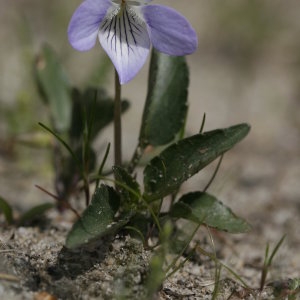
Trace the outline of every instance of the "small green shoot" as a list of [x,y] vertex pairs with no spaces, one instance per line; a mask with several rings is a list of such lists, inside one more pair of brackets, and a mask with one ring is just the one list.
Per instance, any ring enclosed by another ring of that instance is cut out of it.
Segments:
[[260,289],[262,291],[265,285],[266,279],[270,268],[272,264],[273,259],[276,254],[284,241],[286,237],[286,235],[283,235],[283,236],[276,245],[271,253],[271,255],[269,255],[269,247],[270,249],[269,242],[266,247],[265,254],[264,262],[261,276]]
[[233,275],[244,287],[250,290],[252,290],[251,289],[245,281],[234,271],[229,267],[223,263],[217,258],[215,254],[210,253],[206,251],[199,246],[197,246],[197,250],[203,255],[208,257],[212,260],[218,265],[222,266],[222,268],[226,269],[229,273]]
[[0,212],[2,212],[3,213],[8,224],[11,224],[13,221],[13,217],[12,208],[9,204],[4,198],[0,196]]
[[218,296],[220,287],[221,273],[222,269],[222,265],[218,264],[216,264],[215,269],[215,275],[214,280],[215,278],[215,283],[213,292],[211,300],[216,300]]
[[[212,300],[218,299],[217,298],[219,292],[220,284],[221,277],[222,265],[215,262],[215,275],[214,279],[215,285],[214,283],[214,288],[212,296]],[[215,258],[217,255],[217,254],[214,241],[209,227],[207,225],[206,227],[209,237],[213,251]]]
[[[185,243],[184,247],[182,249],[177,256],[168,267],[167,267],[165,271],[166,275],[165,279],[169,278],[170,277],[175,273],[177,272],[179,268],[177,267],[176,266],[177,262],[186,250],[190,243],[194,237],[198,230],[201,225],[200,222],[195,228],[194,230],[190,236]],[[182,267],[182,265],[179,266]]]

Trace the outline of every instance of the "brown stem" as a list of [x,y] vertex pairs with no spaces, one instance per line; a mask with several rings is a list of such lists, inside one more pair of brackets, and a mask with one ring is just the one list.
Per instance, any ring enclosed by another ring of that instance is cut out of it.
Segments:
[[119,81],[119,77],[117,72],[115,69],[115,93],[114,114],[114,151],[115,165],[117,166],[121,166],[122,164],[122,144],[121,123],[121,86]]
[[79,220],[80,216],[79,213],[72,207],[70,203],[66,201],[59,198],[59,197],[48,191],[42,187],[38,185],[35,185],[36,189],[37,188],[48,195],[56,200],[59,205],[63,204],[64,208],[70,209],[77,217]]

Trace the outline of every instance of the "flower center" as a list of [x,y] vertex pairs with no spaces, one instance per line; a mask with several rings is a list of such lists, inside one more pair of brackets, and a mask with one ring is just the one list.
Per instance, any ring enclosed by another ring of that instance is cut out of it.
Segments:
[[118,4],[115,4],[111,12],[105,17],[100,26],[100,30],[103,40],[107,44],[109,49],[121,57],[123,56],[128,58],[130,53],[134,53],[138,47],[146,46],[144,47],[147,48],[149,41],[148,35],[145,22],[139,14],[137,8],[130,5],[132,1],[123,0],[119,0]]
[[138,6],[145,5],[149,2],[146,0],[110,0],[114,3],[118,5],[122,6],[127,4],[131,6]]

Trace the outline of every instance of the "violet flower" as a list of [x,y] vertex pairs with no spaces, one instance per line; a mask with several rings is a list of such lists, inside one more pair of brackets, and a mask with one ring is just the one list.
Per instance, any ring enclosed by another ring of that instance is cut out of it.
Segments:
[[70,43],[76,50],[84,51],[90,50],[95,44],[98,37],[102,46],[112,61],[118,73],[121,84],[127,83],[135,77],[144,64],[148,56],[151,44],[159,51],[174,56],[182,56],[193,53],[197,47],[197,36],[194,30],[190,24],[183,16],[173,9],[159,5],[147,5],[153,0],[85,0],[77,9],[73,15],[68,28],[68,35]]

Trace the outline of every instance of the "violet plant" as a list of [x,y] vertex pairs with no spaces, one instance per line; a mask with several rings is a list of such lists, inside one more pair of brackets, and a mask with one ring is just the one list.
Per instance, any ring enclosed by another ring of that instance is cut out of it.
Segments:
[[[40,125],[58,140],[53,147],[56,175],[55,181],[57,206],[60,210],[71,209],[75,212],[78,218],[66,238],[66,247],[72,249],[98,243],[102,237],[124,231],[140,238],[146,247],[150,247],[149,243],[150,237],[155,237],[155,247],[160,245],[158,257],[159,269],[164,270],[169,277],[176,269],[175,263],[165,267],[164,259],[172,241],[177,239],[175,235],[177,220],[184,219],[197,225],[196,229],[203,225],[232,233],[241,233],[250,230],[249,224],[235,214],[214,196],[207,191],[220,165],[224,154],[243,139],[249,132],[250,128],[248,124],[240,124],[225,128],[204,132],[205,118],[199,126],[201,131],[185,138],[185,127],[188,109],[189,70],[184,56],[193,53],[197,47],[197,35],[190,23],[180,14],[173,9],[160,5],[150,4],[151,0],[85,0],[76,10],[69,24],[68,33],[70,44],[79,51],[86,51],[94,47],[98,39],[115,67],[115,96],[112,100],[103,88],[87,88],[83,92],[71,86],[55,54],[50,47],[45,46],[35,65],[35,73],[41,96],[50,107],[52,126]],[[129,82],[134,78],[145,63],[151,50],[151,58],[147,93],[137,145],[130,162],[122,162],[122,137],[121,114],[129,108],[129,102],[121,99],[121,85]],[[96,152],[93,148],[93,141],[101,130],[112,121],[114,124],[114,167],[105,167],[109,149],[108,145],[98,169],[96,164],[97,158]],[[220,158],[216,171],[206,187],[183,195],[179,191],[182,184],[218,158]],[[83,190],[87,208],[79,214],[70,204],[69,198]],[[144,151],[150,147],[156,149],[160,153],[148,161],[145,167],[141,163],[141,158],[147,159]],[[136,173],[143,170],[143,183],[136,181]],[[185,240],[189,243],[197,230]],[[154,290],[161,284],[157,282],[150,288]],[[91,183],[95,184],[95,192],[91,192]],[[187,245],[177,252],[183,253]]]
[[[160,5],[152,5],[149,0],[139,1],[113,0],[85,0],[77,9],[71,19],[68,30],[69,41],[74,48],[80,51],[86,51],[95,46],[97,38],[116,68],[114,111],[114,123],[115,163],[113,167],[114,179],[105,177],[100,173],[94,177],[97,181],[97,187],[90,204],[68,234],[66,244],[67,248],[75,248],[94,241],[105,235],[127,228],[139,233],[146,245],[151,223],[162,235],[164,225],[169,219],[174,225],[177,220],[182,218],[229,232],[246,232],[250,227],[246,222],[234,215],[230,209],[225,206],[214,197],[206,192],[207,188],[178,197],[178,192],[182,183],[202,169],[218,157],[220,157],[248,134],[250,128],[246,123],[226,128],[198,134],[184,138],[184,129],[187,112],[187,99],[189,79],[188,69],[184,56],[193,53],[197,47],[197,35],[189,22],[180,14],[171,8]],[[149,76],[148,91],[137,147],[130,164],[122,163],[121,140],[121,84],[127,83],[135,77],[145,62],[152,43],[153,47]],[[164,150],[150,161],[144,169],[143,192],[142,185],[137,182],[134,175],[144,151],[148,147],[167,146]],[[162,201],[169,201],[169,211],[161,213]],[[103,184],[99,185],[100,181],[113,182],[116,188]]]

